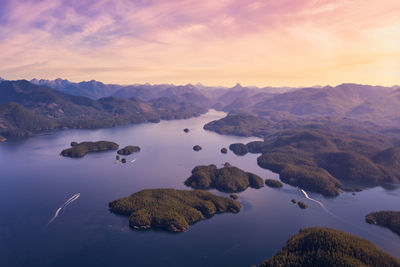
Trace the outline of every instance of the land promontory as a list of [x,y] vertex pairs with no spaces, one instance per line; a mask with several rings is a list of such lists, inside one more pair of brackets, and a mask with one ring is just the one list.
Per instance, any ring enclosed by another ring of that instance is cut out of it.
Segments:
[[272,179],[266,179],[265,182],[266,185],[273,188],[278,188],[283,187],[283,185],[280,181]]
[[133,194],[129,197],[117,199],[109,203],[109,207],[111,212],[122,215],[129,216],[129,225],[135,229],[148,229],[153,227],[162,229],[173,232],[179,232],[186,231],[190,225],[196,222],[210,217],[215,214],[228,212],[233,213],[238,213],[242,207],[237,201],[224,197],[217,196],[207,191],[197,190],[188,191],[184,190],[166,189],[146,189]]
[[371,224],[375,224],[389,229],[395,233],[399,235],[400,235],[400,211],[377,211],[379,212],[374,212],[367,214],[365,218],[367,222]]

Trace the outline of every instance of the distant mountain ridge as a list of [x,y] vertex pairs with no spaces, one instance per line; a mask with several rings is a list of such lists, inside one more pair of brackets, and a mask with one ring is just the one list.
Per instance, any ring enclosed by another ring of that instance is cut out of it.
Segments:
[[147,103],[139,103],[125,99],[121,99],[110,97],[102,98],[95,100],[82,96],[69,95],[46,86],[39,86],[24,80],[18,81],[5,81],[0,84],[0,135],[7,138],[31,135],[37,132],[65,128],[88,128],[111,127],[123,124],[146,122],[158,122],[161,118],[156,111]]
[[105,84],[101,82],[93,80],[89,81],[83,81],[78,83],[74,83],[67,80],[58,78],[57,80],[33,79],[30,82],[37,85],[43,86],[47,86],[62,92],[74,95],[81,96],[90,97],[88,98],[96,99],[113,95],[115,92],[123,87],[122,85],[109,84]]
[[[113,125],[111,117],[118,117],[116,124],[129,121],[128,116],[132,116],[138,112],[148,112],[162,119],[179,119],[197,116],[212,108],[234,114],[246,114],[267,119],[276,130],[282,127],[288,128],[300,121],[324,120],[328,117],[338,120],[353,120],[371,124],[390,126],[400,126],[400,86],[389,87],[364,85],[345,83],[334,87],[330,86],[317,86],[305,88],[277,87],[246,87],[238,83],[231,88],[206,86],[199,84],[176,85],[170,84],[161,84],[157,85],[143,84],[127,85],[105,84],[94,80],[76,83],[63,79],[50,80],[34,79],[30,82],[26,81],[7,81],[0,78],[0,103],[15,102],[37,115],[56,120],[66,120],[73,117],[73,121],[98,120],[92,126],[86,125],[70,125],[66,127],[94,127],[99,123],[99,118],[104,118],[108,127]],[[271,127],[257,123],[259,128],[250,132],[268,133]],[[234,119],[224,126],[235,127]],[[119,121],[122,117],[126,118]]]
[[203,108],[213,108],[227,112],[246,113],[271,118],[275,120],[305,118],[324,116],[332,116],[345,117],[387,125],[400,123],[400,111],[397,107],[400,103],[400,86],[389,87],[364,85],[349,83],[345,83],[335,86],[317,86],[300,88],[290,87],[246,87],[238,83],[231,88],[206,86],[199,83],[194,85],[190,84],[184,85],[162,84],[141,84],[127,85],[105,84],[94,80],[85,82],[74,83],[64,79],[48,80],[34,78],[31,82],[38,85],[45,85],[68,94],[88,97],[94,99],[111,96],[128,99],[135,98],[160,104],[159,102],[171,100],[171,104],[182,101],[181,96],[190,94],[192,99],[185,99],[182,105],[186,105],[191,101],[195,101],[197,106]]
[[[157,122],[161,119],[182,119],[200,115],[208,110],[209,99],[190,86],[186,88],[173,88],[165,90],[164,94],[158,94],[156,99],[149,102],[136,97],[128,99],[111,96],[103,97],[96,100],[85,96],[70,95],[47,86],[42,86],[23,80],[17,81],[4,81],[0,83],[0,136],[7,138],[29,136],[38,132],[66,128],[88,128],[111,127],[124,124],[147,122]],[[64,80],[57,80],[57,84],[69,84]]]

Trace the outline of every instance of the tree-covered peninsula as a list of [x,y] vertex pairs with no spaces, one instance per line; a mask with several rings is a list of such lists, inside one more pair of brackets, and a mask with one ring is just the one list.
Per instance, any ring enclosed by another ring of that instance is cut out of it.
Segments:
[[395,233],[399,235],[400,235],[400,211],[377,211],[379,212],[374,212],[367,214],[365,218],[367,222],[371,224],[375,224],[389,229]]

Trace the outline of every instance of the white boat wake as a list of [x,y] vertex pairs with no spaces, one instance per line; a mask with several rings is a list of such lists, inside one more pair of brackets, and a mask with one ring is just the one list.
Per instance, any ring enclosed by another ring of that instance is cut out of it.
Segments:
[[340,219],[339,217],[327,209],[323,203],[310,197],[309,196],[305,191],[306,190],[304,190],[300,188],[301,191],[307,199],[316,203],[320,205],[322,208],[324,210],[329,214],[339,219]]
[[62,210],[68,206],[70,204],[76,200],[80,197],[80,193],[79,193],[77,194],[76,194],[67,200],[62,206],[58,208],[55,214],[50,220],[47,224],[48,225],[52,223],[58,216]]
[[299,188],[306,198],[311,201],[318,203],[323,209],[325,211],[329,214],[337,219],[342,222],[351,226],[359,229],[367,233],[383,240],[387,240],[387,238],[383,238],[382,236],[376,234],[376,233],[368,231],[365,229],[361,227],[343,219],[335,214],[328,210],[323,203],[310,197],[309,196],[303,189]]

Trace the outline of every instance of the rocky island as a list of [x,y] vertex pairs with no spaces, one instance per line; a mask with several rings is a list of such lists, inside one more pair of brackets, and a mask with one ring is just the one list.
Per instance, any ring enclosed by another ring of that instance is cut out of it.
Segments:
[[117,151],[118,154],[121,155],[130,155],[136,152],[139,152],[141,150],[140,147],[136,146],[127,146]]
[[260,267],[284,266],[289,267],[318,266],[396,266],[400,266],[400,261],[394,257],[384,252],[373,244],[371,242],[348,233],[328,228],[323,228],[313,227],[311,228],[301,229],[299,233],[291,237],[283,248],[276,254],[262,263]]
[[390,229],[390,230],[399,235],[400,235],[400,212],[398,211],[381,211],[377,212],[374,212],[367,214],[365,218],[367,223],[374,224]]
[[298,202],[297,203],[299,207],[299,208],[303,209],[307,209],[308,207],[308,205],[307,205],[303,202],[300,201]]
[[192,175],[185,181],[185,185],[197,189],[216,189],[222,192],[231,193],[241,192],[245,190],[249,187],[258,189],[264,186],[263,180],[257,175],[249,172],[246,172],[236,167],[232,166],[228,163],[225,163],[224,167],[219,169],[215,165],[201,166],[196,166],[192,171]]
[[228,151],[227,148],[226,149],[225,147],[221,149],[221,153],[223,154],[227,154]]
[[193,150],[195,151],[199,151],[203,148],[202,147],[198,145],[194,145],[196,146],[193,146]]
[[65,149],[61,152],[61,155],[65,157],[73,157],[77,158],[85,156],[87,153],[113,150],[117,150],[119,146],[116,143],[108,141],[98,141],[96,142],[83,142],[79,143],[73,142],[71,144],[71,148]]
[[238,213],[241,208],[240,204],[232,199],[216,196],[210,192],[199,190],[188,191],[184,190],[166,189],[146,189],[133,194],[127,198],[123,198],[112,201],[109,204],[110,211],[117,214],[129,216],[129,225],[135,229],[148,229],[154,227],[173,232],[179,232],[186,231],[190,225],[196,222],[210,217],[215,214],[229,212],[234,213]]

